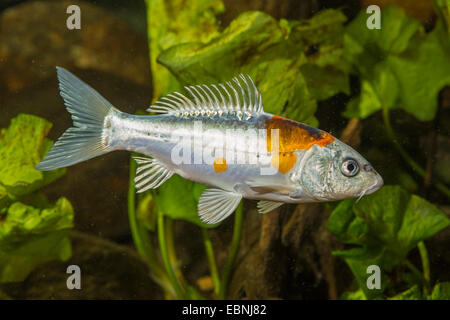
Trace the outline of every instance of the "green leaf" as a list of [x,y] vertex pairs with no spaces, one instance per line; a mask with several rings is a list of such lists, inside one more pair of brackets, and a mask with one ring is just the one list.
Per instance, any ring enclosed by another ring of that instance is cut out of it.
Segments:
[[325,100],[340,92],[350,94],[349,84],[348,71],[344,63],[343,54],[343,44],[344,24],[347,19],[345,15],[338,10],[333,10],[329,9],[320,11],[309,20],[302,20],[295,23],[289,35],[289,40],[295,43],[300,43],[307,58],[307,63],[301,66],[301,72],[307,84],[308,89],[312,97],[317,100]]
[[[353,243],[357,244],[361,242],[360,237],[365,234],[366,225],[361,219],[356,217],[352,209],[352,208],[356,200],[349,199],[351,200],[341,201],[338,205],[334,210],[328,221],[328,230],[334,234],[342,241],[346,243]],[[363,227],[363,230],[360,228]]]
[[5,282],[10,282],[23,281],[36,266],[47,261],[58,259],[64,261],[68,259],[71,255],[71,247],[68,235],[69,229],[73,227],[73,209],[69,201],[64,198],[60,198],[53,207],[42,209],[37,209],[19,202],[13,203],[8,209],[5,216],[0,223],[0,283]]
[[449,38],[440,20],[432,32],[425,33],[419,22],[406,14],[403,10],[397,7],[387,7],[382,13],[382,25],[380,30],[371,30],[366,27],[367,14],[363,11],[347,26],[344,38],[344,56],[348,64],[361,79],[361,96],[348,105],[345,116],[357,116],[364,118],[383,108],[401,108],[415,116],[418,120],[427,121],[433,119],[436,113],[438,100],[438,94],[441,89],[450,83],[450,61],[447,56],[450,49]]
[[[239,73],[246,73],[252,76],[262,93],[266,111],[277,114],[281,114],[288,103],[289,98],[293,93],[292,85],[296,80],[299,73],[299,66],[306,60],[302,54],[302,45],[292,43],[285,39],[288,35],[287,30],[280,26],[278,22],[268,15],[260,12],[246,12],[237,17],[220,35],[209,42],[204,44],[199,42],[174,46],[161,54],[158,61],[169,69],[183,84],[202,83],[211,83],[227,81]],[[315,107],[314,105],[311,113],[314,113]]]
[[340,69],[345,69],[343,58],[343,44],[344,24],[348,18],[339,10],[328,9],[320,11],[308,20],[301,20],[293,27],[290,37],[292,41],[301,43],[305,49],[308,57],[309,63],[314,64],[320,67],[331,66]]
[[365,296],[363,291],[360,289],[357,290],[353,292],[344,292],[340,298],[340,299],[345,300],[367,300]]
[[430,237],[450,225],[450,221],[441,210],[431,203],[420,197],[413,194],[410,198],[404,214],[402,225],[397,235],[397,241],[400,248],[404,251],[408,251],[415,247],[417,243]]
[[387,61],[399,84],[400,97],[399,106],[422,121],[428,121],[433,119],[436,113],[438,104],[438,95],[441,89],[450,84],[450,60],[448,54],[450,51],[450,44],[448,36],[440,24],[433,31],[423,36],[419,36],[413,40],[409,48],[401,56],[390,56]]
[[155,231],[156,227],[156,217],[154,209],[154,202],[153,195],[148,192],[139,197],[138,205],[136,209],[136,213],[137,217],[142,223],[145,227],[151,231]]
[[391,300],[419,300],[423,299],[422,294],[418,286],[416,285],[407,290],[396,295],[388,299]]
[[[314,115],[315,111],[317,108],[317,102],[311,94],[307,84],[304,76],[300,72],[292,85],[292,90],[288,99],[286,102],[286,111],[280,113],[288,118],[293,119],[304,122],[316,127],[318,126],[318,122]],[[290,106],[299,106],[297,107],[288,107]]]
[[409,42],[414,34],[421,29],[420,22],[409,16],[400,7],[390,6],[382,11],[381,29],[371,29],[367,28],[366,23],[368,16],[364,9],[346,27],[344,39],[344,56],[351,65],[356,65],[361,62],[363,72],[368,66],[370,69],[370,62],[375,63],[381,61],[389,54],[398,54],[404,51],[408,46]]
[[208,41],[218,34],[218,23],[216,16],[224,11],[224,6],[221,0],[193,0],[189,1],[179,0],[146,0],[149,47],[153,84],[153,99],[156,99],[163,95],[180,89],[180,86],[176,78],[165,68],[157,63],[156,59],[162,51],[177,44],[195,41]]
[[431,296],[432,301],[433,300],[450,300],[450,282],[442,282],[444,283],[439,283],[434,286]]
[[363,220],[368,225],[368,232],[378,243],[390,243],[395,242],[396,237],[403,221],[403,216],[409,199],[409,195],[403,188],[389,186],[381,189],[373,195],[364,198],[352,208],[356,216]]
[[342,242],[359,246],[349,250],[333,252],[336,256],[342,257],[350,267],[362,289],[368,298],[374,298],[374,292],[367,289],[365,282],[368,276],[366,270],[368,266],[374,264],[379,266],[383,273],[402,263],[410,250],[420,242],[430,237],[450,225],[450,221],[442,211],[424,199],[410,194],[400,187],[396,186],[385,186],[374,194],[364,197],[358,204],[353,200],[342,201],[333,211],[328,222],[328,229],[339,238]]
[[325,100],[341,92],[345,93],[349,96],[350,92],[348,74],[345,72],[329,66],[323,67],[308,63],[301,67],[301,71],[307,82],[307,86],[312,96],[317,100]]
[[16,118],[12,119],[9,128],[2,130],[0,137],[0,204],[5,202],[7,196],[10,199],[16,199],[37,189],[51,182],[64,174],[65,170],[61,169],[47,172],[42,172],[33,168],[51,147],[51,141],[45,138],[51,127],[51,123],[41,118],[32,115],[20,114]]
[[[357,107],[359,111],[359,117],[364,118],[381,109],[382,105],[379,98],[377,93],[374,89],[374,87],[369,81],[363,80],[361,82],[361,93],[359,98]],[[343,114],[346,115],[346,113]]]

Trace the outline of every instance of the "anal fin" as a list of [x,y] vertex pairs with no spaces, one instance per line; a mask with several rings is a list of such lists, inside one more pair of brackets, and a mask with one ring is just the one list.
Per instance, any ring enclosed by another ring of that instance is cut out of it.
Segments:
[[165,164],[156,159],[144,157],[133,157],[137,163],[138,167],[136,171],[136,176],[134,180],[137,191],[137,193],[143,192],[149,189],[153,189],[157,188],[161,185],[172,176],[174,172],[167,168]]
[[242,194],[235,192],[226,191],[221,189],[206,189],[202,194],[199,200],[198,207],[198,212],[201,220],[206,223],[211,224],[217,223],[223,220],[233,213],[242,199]]
[[273,201],[261,200],[260,202],[259,200],[257,204],[258,212],[262,214],[267,213],[275,209],[284,204],[283,202],[277,202]]

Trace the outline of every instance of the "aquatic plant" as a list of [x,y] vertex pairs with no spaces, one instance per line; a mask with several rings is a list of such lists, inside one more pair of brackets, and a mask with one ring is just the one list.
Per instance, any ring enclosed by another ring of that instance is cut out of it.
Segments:
[[[346,25],[347,17],[338,10],[322,10],[307,21],[277,20],[262,12],[245,12],[233,20],[228,27],[221,29],[216,16],[224,11],[223,2],[216,0],[179,1],[147,0],[148,35],[154,91],[153,99],[182,88],[184,84],[221,82],[239,73],[250,74],[261,90],[266,111],[317,126],[318,122],[315,116],[319,103],[340,94],[349,97],[344,116],[348,118],[369,119],[381,113],[384,125],[383,135],[388,139],[379,143],[392,145],[404,161],[394,168],[393,179],[387,178],[390,185],[356,203],[353,199],[330,205],[333,209],[327,228],[344,243],[358,247],[334,252],[348,264],[356,280],[358,291],[345,293],[342,298],[377,298],[412,299],[427,298],[436,299],[449,297],[450,283],[436,283],[433,290],[427,251],[423,241],[450,225],[448,217],[437,207],[421,197],[409,193],[417,191],[417,181],[424,178],[428,188],[438,191],[446,201],[450,194],[447,186],[436,176],[431,179],[431,172],[410,156],[397,137],[390,119],[391,110],[401,109],[420,121],[429,121],[435,118],[438,110],[438,94],[450,82],[448,1],[435,1],[438,18],[434,29],[426,33],[421,24],[398,7],[388,7],[383,12],[383,26],[381,30],[370,30],[365,27],[367,16],[364,11]],[[176,254],[173,233],[173,220],[181,219],[196,224],[201,230],[216,298],[227,298],[227,289],[241,237],[243,218],[243,206],[238,207],[234,216],[234,229],[227,260],[222,268],[218,268],[208,229],[216,227],[202,223],[198,218],[196,204],[204,187],[174,176],[158,189],[140,196],[136,206],[134,184],[135,164],[130,160],[129,214],[131,230],[136,247],[148,263],[153,279],[163,287],[168,298],[203,298],[183,277]],[[383,290],[368,290],[365,284],[367,266],[376,264],[388,273],[383,276]],[[389,280],[389,273],[402,266],[409,268],[410,274],[404,281],[409,288],[399,294]],[[417,245],[422,261],[422,272],[407,259],[408,253]],[[152,240],[155,233],[160,256]]]
[[31,115],[21,114],[11,120],[10,126],[0,130],[0,283],[23,281],[35,267],[45,262],[57,259],[64,261],[71,257],[71,247],[68,232],[73,226],[74,211],[69,201],[63,197],[59,198],[54,204],[49,203],[45,197],[37,191],[65,174],[65,169],[60,169],[49,172],[38,171],[34,167],[51,147],[52,143],[46,136],[50,129],[52,124],[44,119]]

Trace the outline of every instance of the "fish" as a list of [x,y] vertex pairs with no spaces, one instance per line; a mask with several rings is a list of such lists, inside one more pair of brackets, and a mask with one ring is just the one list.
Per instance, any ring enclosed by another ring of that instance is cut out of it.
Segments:
[[383,179],[367,160],[352,148],[327,132],[299,122],[265,112],[263,107],[262,94],[249,75],[239,75],[223,83],[184,86],[186,93],[174,92],[162,97],[148,108],[149,115],[134,115],[119,111],[95,90],[64,68],[56,67],[60,94],[73,121],[73,127],[68,128],[54,144],[44,158],[35,168],[44,171],[70,166],[113,151],[126,150],[143,155],[134,157],[137,167],[134,181],[137,192],[158,188],[175,174],[187,179],[207,186],[199,198],[197,209],[201,220],[209,224],[219,223],[231,215],[243,199],[257,200],[257,210],[263,214],[272,211],[285,203],[304,203],[333,201],[351,198],[360,198],[376,191],[382,187]]

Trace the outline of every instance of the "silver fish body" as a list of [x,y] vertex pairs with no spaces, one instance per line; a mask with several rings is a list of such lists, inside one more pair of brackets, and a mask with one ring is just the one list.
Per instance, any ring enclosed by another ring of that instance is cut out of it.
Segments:
[[225,84],[186,87],[192,98],[176,93],[163,97],[148,109],[161,115],[139,116],[120,112],[98,93],[66,70],[57,67],[61,93],[75,126],[68,129],[55,144],[43,161],[36,166],[39,170],[50,170],[71,165],[114,150],[127,150],[142,154],[147,157],[136,157],[138,167],[135,181],[138,192],[158,187],[174,174],[210,187],[201,196],[198,207],[201,219],[208,223],[215,223],[224,219],[232,213],[243,198],[259,200],[258,208],[261,213],[269,212],[283,203],[321,202],[362,196],[376,191],[383,185],[383,179],[359,153],[324,131],[287,119],[263,112],[261,95],[251,79],[243,76]]
[[[250,158],[257,159],[261,156],[256,148],[250,150],[249,143],[242,143],[243,135],[249,132],[256,133],[265,130],[265,122],[273,116],[264,112],[247,120],[238,118],[235,113],[223,115],[197,116],[194,122],[190,117],[181,118],[173,115],[143,116],[130,115],[119,112],[114,112],[108,117],[111,125],[105,133],[105,139],[108,143],[108,147],[115,150],[125,150],[137,152],[162,161],[175,173],[185,178],[208,186],[222,189],[230,192],[239,191],[246,199],[267,200],[290,202],[299,202],[286,195],[270,192],[263,193],[257,192],[249,186],[250,181],[261,186],[265,184],[285,186],[285,192],[297,192],[296,183],[290,180],[289,176],[276,171],[271,175],[261,175],[261,163],[257,161],[245,161]],[[226,139],[223,149],[223,156],[233,153],[235,157],[234,165],[228,158],[226,172],[217,173],[211,160],[206,162],[203,153],[214,139],[209,133],[216,130],[216,135]],[[187,137],[191,144],[200,143],[198,148],[192,147],[187,161],[175,164],[173,162],[173,150],[180,145],[180,136]],[[237,154],[245,160],[238,163]],[[196,124],[200,124],[202,130],[196,130]],[[178,131],[178,135],[173,134]]]

